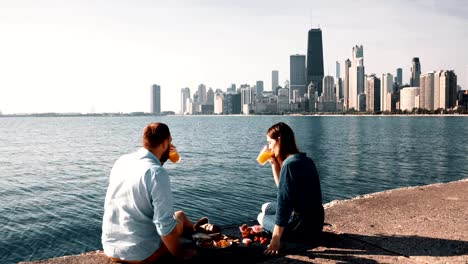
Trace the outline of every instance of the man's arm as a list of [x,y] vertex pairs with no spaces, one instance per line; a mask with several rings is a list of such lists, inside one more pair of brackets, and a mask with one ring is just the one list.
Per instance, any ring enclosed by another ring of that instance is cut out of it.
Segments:
[[161,237],[164,244],[172,255],[177,258],[181,258],[183,257],[183,253],[182,253],[180,240],[183,232],[183,224],[180,220],[177,225],[175,227],[168,235],[164,236]]
[[180,242],[182,237],[185,233],[191,234],[193,230],[193,225],[183,211],[176,211],[174,214],[174,218],[178,223],[171,232],[167,235],[161,237],[164,243],[172,255],[178,258],[188,259],[192,257],[194,253],[190,250],[183,248]]

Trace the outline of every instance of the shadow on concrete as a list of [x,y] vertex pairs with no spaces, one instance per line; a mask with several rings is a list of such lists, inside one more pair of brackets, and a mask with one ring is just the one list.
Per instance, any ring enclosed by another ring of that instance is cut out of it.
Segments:
[[[334,260],[340,263],[379,263],[375,259],[382,257],[415,257],[419,256],[440,257],[462,256],[468,254],[468,241],[460,241],[444,239],[414,236],[399,236],[379,235],[371,236],[355,234],[337,234],[328,232],[324,232],[320,241],[303,248],[293,249],[289,248],[287,253],[306,257],[311,260],[316,259],[325,259]],[[372,258],[364,257],[372,255]]]

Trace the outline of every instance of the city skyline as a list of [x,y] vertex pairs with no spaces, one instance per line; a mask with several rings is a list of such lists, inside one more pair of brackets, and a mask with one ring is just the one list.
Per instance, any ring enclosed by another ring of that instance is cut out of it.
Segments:
[[5,114],[13,113],[56,112],[147,112],[149,108],[149,85],[158,84],[161,88],[161,111],[180,111],[180,89],[188,87],[194,92],[201,83],[207,88],[226,90],[232,83],[253,85],[261,80],[267,92],[271,86],[271,74],[273,70],[279,70],[279,86],[289,79],[290,55],[307,53],[307,31],[320,26],[322,32],[324,63],[324,75],[334,75],[336,60],[341,64],[342,76],[346,59],[351,59],[351,48],[357,45],[364,46],[366,74],[374,73],[379,76],[388,72],[395,76],[397,68],[402,68],[404,85],[409,82],[412,57],[418,57],[421,62],[421,73],[440,70],[454,70],[463,89],[468,89],[468,37],[465,32],[468,27],[468,2],[452,0],[447,2],[423,1],[384,3],[376,4],[370,1],[355,3],[340,1],[340,10],[336,9],[337,4],[292,1],[287,4],[277,1],[240,1],[236,4],[212,1],[158,3],[122,1],[118,2],[70,1],[66,3],[51,1],[40,2],[20,0],[9,3],[0,2],[0,32],[3,38],[0,48],[0,111]]

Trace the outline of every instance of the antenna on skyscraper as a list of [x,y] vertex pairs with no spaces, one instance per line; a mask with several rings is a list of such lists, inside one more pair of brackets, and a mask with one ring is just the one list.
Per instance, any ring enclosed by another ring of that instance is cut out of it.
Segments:
[[310,28],[314,27],[313,26],[312,17],[312,10],[310,10]]

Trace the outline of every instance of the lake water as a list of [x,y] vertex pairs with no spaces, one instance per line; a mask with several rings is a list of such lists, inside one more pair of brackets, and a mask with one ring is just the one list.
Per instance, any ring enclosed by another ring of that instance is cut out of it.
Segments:
[[175,143],[183,160],[178,164],[165,164],[171,178],[177,209],[183,209],[193,221],[202,216],[208,216],[211,222],[220,225],[238,224],[255,219],[262,202],[274,200],[276,191],[270,166],[261,166],[254,160],[266,141],[266,130],[275,123],[282,121],[292,126],[300,150],[309,154],[316,162],[321,180],[324,202],[400,187],[452,181],[468,177],[468,118],[464,117],[370,116],[366,117],[314,116],[201,116],[129,117],[0,117],[0,263],[16,263],[20,261],[36,260],[103,249],[100,241],[103,204],[110,170],[115,160],[121,155],[134,151],[140,146],[142,130],[147,123],[157,121],[168,123]]

